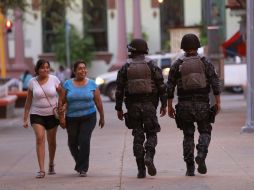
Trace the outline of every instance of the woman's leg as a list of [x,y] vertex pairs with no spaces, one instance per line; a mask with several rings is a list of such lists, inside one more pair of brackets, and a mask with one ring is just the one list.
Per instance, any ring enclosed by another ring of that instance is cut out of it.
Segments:
[[80,131],[78,139],[79,139],[79,154],[78,159],[79,171],[82,172],[87,172],[89,167],[89,163],[90,147],[91,136],[96,124],[96,114],[95,114],[90,117],[91,118],[86,119],[81,122]]
[[42,125],[38,124],[32,124],[32,126],[34,130],[36,137],[36,145],[37,157],[39,165],[40,171],[45,171],[44,168],[45,151],[45,129]]
[[77,118],[66,118],[66,124],[68,136],[68,143],[69,149],[75,161],[75,165],[76,164],[74,169],[79,172],[78,168],[79,168],[78,164],[79,146],[78,142],[79,126],[79,119]]
[[48,143],[49,155],[49,165],[54,165],[54,161],[56,149],[56,139],[57,127],[54,127],[54,128],[47,130],[47,139]]

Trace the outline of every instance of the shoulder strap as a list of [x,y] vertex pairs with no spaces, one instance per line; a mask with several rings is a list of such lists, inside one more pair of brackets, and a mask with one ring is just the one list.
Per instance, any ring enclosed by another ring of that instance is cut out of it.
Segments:
[[53,107],[49,100],[48,96],[47,95],[42,87],[37,79],[36,80],[37,82],[41,88],[47,100],[51,107]]

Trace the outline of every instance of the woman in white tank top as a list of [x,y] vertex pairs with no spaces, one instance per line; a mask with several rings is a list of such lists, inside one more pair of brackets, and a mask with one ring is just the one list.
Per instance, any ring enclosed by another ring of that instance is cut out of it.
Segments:
[[56,76],[49,74],[50,69],[50,65],[48,61],[40,59],[37,63],[35,67],[36,77],[32,78],[29,82],[28,93],[25,105],[24,112],[24,128],[28,128],[28,118],[30,114],[30,123],[34,130],[36,137],[36,148],[39,166],[39,171],[36,176],[36,178],[44,178],[45,176],[44,162],[45,158],[45,136],[47,135],[48,146],[49,156],[49,165],[48,174],[50,175],[55,174],[54,165],[54,160],[56,148],[56,139],[57,127],[59,124],[59,120],[55,118],[53,113],[53,109],[57,104],[58,99],[58,95],[61,91],[61,87],[60,82]]

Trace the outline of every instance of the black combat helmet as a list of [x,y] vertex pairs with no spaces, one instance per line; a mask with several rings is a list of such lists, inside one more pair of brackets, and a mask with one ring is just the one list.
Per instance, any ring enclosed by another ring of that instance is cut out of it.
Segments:
[[184,35],[181,41],[181,49],[186,50],[196,50],[201,47],[200,42],[198,38],[195,34],[190,34],[192,33]]
[[148,54],[149,49],[148,48],[146,41],[142,39],[133,39],[130,44],[127,45],[128,51],[128,52],[135,53]]

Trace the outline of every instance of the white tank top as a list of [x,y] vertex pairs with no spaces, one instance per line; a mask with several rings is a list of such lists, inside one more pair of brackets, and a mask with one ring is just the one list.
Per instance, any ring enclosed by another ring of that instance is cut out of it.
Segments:
[[[32,102],[30,110],[30,114],[35,114],[43,116],[46,116],[53,115],[53,110],[52,105],[53,107],[57,106],[58,100],[58,94],[56,90],[56,88],[60,83],[59,79],[55,76],[53,75],[49,75],[48,81],[44,84],[40,86],[37,80],[37,77],[32,78],[29,82],[29,88],[32,92],[33,95]],[[49,103],[44,93],[44,91],[46,93],[48,98],[50,102],[50,105]]]

